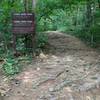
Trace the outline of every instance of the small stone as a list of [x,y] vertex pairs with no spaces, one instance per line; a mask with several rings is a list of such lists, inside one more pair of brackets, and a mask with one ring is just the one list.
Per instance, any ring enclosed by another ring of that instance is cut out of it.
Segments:
[[37,70],[38,71],[41,69],[38,67]]
[[53,88],[49,88],[49,91],[52,92],[55,90]]
[[24,93],[20,94],[24,97],[27,95]]

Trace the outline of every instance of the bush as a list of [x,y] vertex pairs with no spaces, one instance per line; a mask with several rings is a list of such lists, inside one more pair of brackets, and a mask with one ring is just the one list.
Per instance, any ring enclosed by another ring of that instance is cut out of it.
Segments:
[[17,62],[16,60],[9,58],[7,58],[3,61],[5,61],[3,67],[3,71],[4,69],[5,74],[9,75],[13,75],[19,72],[18,60]]
[[36,41],[37,45],[38,50],[39,49],[43,49],[48,42],[48,38],[46,34],[44,33],[38,33],[37,36],[37,40],[36,38],[37,42]]

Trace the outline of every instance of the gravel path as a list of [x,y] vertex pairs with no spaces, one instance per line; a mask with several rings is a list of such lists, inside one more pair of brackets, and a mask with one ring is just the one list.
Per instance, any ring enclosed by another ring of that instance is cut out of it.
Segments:
[[[47,54],[42,53],[34,59],[33,63],[23,68],[23,71],[10,81],[10,86],[5,86],[5,88],[10,87],[9,92],[6,93],[6,96],[4,96],[4,100],[100,100],[100,53],[95,50],[90,48],[83,43],[83,42],[76,38],[72,36],[57,32],[47,32],[48,38],[48,42],[49,46],[47,48],[49,53]],[[0,83],[3,84],[3,81]]]

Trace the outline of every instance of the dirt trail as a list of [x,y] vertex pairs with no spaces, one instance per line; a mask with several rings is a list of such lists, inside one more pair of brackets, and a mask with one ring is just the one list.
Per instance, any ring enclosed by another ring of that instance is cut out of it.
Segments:
[[49,50],[49,54],[45,54],[41,53],[36,59],[34,59],[33,63],[25,67],[22,72],[15,77],[10,83],[10,88],[11,88],[4,98],[4,100],[100,100],[100,52],[96,52],[96,51],[86,46],[83,42],[76,38],[72,36],[68,35],[64,35],[63,33],[55,32],[49,32],[45,33],[47,34],[49,38],[48,43],[49,41],[49,46],[47,47]]

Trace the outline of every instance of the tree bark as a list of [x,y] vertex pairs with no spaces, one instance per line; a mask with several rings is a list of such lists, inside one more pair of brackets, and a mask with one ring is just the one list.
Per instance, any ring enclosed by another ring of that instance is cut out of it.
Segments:
[[92,13],[91,4],[91,0],[87,0],[87,9],[86,16],[87,22],[86,23],[86,27],[90,27],[90,26],[92,22]]
[[98,5],[100,9],[100,0],[98,0]]
[[32,7],[33,9],[37,7],[36,6],[37,0],[32,0]]
[[24,4],[25,10],[25,12],[28,12],[28,0],[25,0]]

